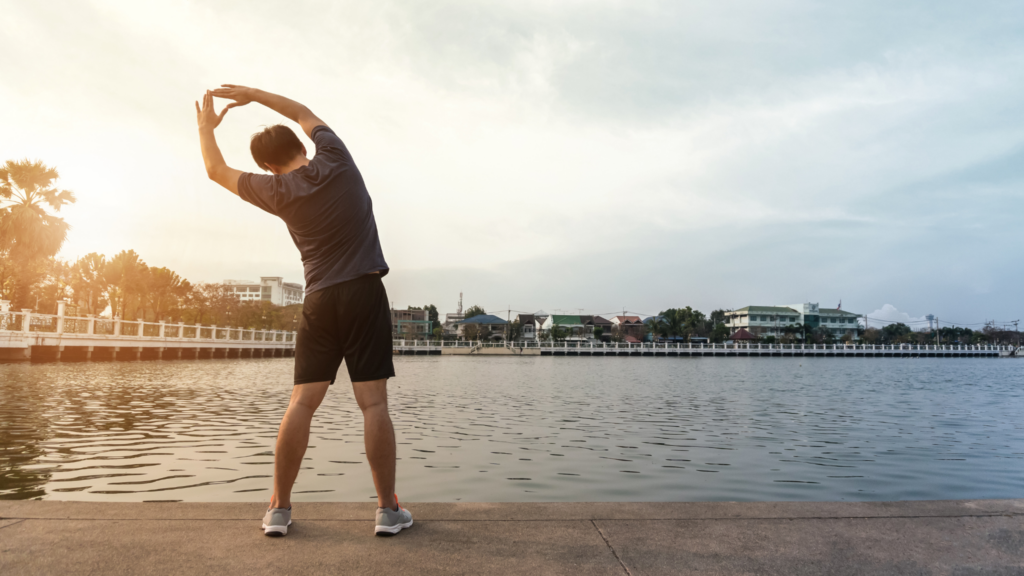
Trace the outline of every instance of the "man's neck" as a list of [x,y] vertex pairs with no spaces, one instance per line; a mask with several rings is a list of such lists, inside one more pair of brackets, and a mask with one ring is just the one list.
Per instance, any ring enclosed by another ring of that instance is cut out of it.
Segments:
[[303,156],[296,156],[281,172],[281,174],[286,174],[298,169],[298,168],[309,165],[309,159]]

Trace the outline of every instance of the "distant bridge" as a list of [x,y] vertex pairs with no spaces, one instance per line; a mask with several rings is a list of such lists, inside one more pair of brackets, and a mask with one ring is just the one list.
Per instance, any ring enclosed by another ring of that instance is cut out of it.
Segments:
[[295,332],[177,324],[99,318],[92,315],[84,317],[65,316],[65,302],[59,302],[57,315],[40,314],[27,310],[16,312],[6,311],[7,303],[0,300],[0,360],[56,361],[173,359],[286,357],[294,355]]

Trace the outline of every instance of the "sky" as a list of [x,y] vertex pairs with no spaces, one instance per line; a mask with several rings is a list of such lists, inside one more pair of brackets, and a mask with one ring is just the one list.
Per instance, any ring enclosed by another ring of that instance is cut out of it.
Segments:
[[[135,249],[150,266],[166,266],[194,282],[279,276],[302,283],[302,263],[283,223],[208,181],[202,164],[193,102],[222,82],[255,86],[305,103],[346,141],[368,185],[390,273],[385,284],[396,307],[431,304],[452,313],[460,297],[491,312],[641,313],[689,305],[704,311],[811,301],[887,320],[919,320],[926,314],[965,325],[1024,317],[1021,227],[1024,193],[1024,4],[1011,2],[595,1],[430,2],[27,2],[0,0],[3,17],[0,160],[30,158],[55,166],[79,202],[62,212],[73,227],[60,258]],[[247,147],[250,134],[284,119],[253,103],[230,111],[216,134],[229,166],[257,173]]]

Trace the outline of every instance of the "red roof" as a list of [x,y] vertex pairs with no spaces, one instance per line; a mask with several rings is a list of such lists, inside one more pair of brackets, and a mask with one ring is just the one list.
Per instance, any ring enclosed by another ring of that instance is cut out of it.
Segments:
[[625,342],[630,343],[640,343],[640,340],[630,335],[626,335],[625,338]]
[[745,329],[744,328],[740,328],[729,337],[729,339],[734,340],[757,340],[757,337]]

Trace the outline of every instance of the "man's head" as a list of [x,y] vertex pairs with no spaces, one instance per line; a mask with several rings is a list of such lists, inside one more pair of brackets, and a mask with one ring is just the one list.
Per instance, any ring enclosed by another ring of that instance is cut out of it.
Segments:
[[289,127],[278,125],[270,126],[252,136],[250,145],[250,149],[254,160],[261,169],[269,171],[275,174],[285,174],[306,163],[306,150],[297,136]]

